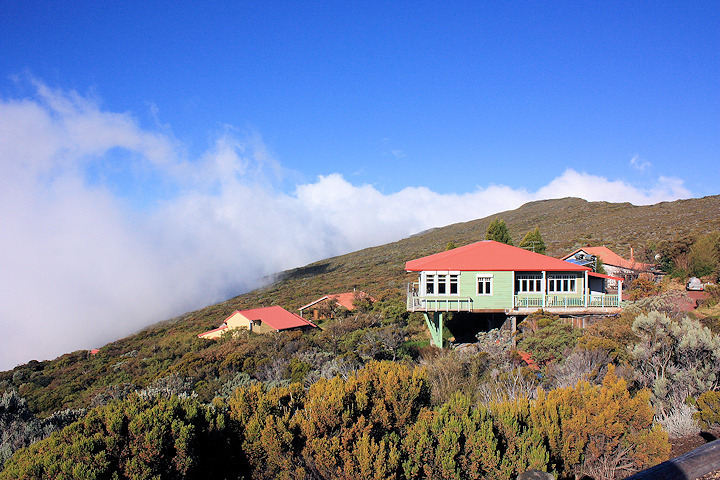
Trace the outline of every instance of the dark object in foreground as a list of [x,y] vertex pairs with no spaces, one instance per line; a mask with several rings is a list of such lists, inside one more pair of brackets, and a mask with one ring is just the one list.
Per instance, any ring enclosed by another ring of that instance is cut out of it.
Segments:
[[665,479],[692,480],[715,471],[720,470],[720,439],[699,447],[685,454],[679,456],[631,476],[626,480]]

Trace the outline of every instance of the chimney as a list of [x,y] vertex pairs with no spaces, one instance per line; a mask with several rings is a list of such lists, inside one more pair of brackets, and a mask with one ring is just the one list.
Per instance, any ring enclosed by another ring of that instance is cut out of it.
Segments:
[[630,247],[630,259],[631,263],[635,263],[634,256],[634,252],[633,247]]

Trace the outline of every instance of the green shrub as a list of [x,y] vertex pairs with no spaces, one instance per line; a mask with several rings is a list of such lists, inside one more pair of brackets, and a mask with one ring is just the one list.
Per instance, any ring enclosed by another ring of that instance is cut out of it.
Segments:
[[714,391],[709,391],[702,394],[697,400],[696,404],[698,411],[692,417],[697,420],[700,427],[707,429],[720,424],[720,392]]

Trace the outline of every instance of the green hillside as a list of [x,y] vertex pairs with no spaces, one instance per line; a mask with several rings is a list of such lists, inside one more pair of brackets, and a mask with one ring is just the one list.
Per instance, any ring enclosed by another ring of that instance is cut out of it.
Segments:
[[[496,218],[505,219],[516,245],[531,228],[539,227],[550,256],[559,256],[581,245],[606,245],[621,255],[628,257],[632,246],[638,260],[645,260],[672,247],[673,241],[689,236],[720,231],[720,195],[644,206],[586,201],[574,198],[533,202],[516,209],[481,219],[434,229],[399,241],[323,260],[279,274],[263,287],[228,300],[154,325],[134,335],[106,345],[94,357],[85,350],[69,353],[51,361],[32,361],[0,375],[0,391],[14,389],[27,400],[31,410],[45,416],[60,409],[85,407],[152,384],[171,375],[189,380],[191,388],[205,398],[212,398],[216,390],[240,371],[252,374],[268,361],[269,356],[283,348],[268,338],[253,338],[245,342],[210,342],[196,338],[197,333],[216,327],[234,310],[278,304],[291,311],[323,295],[356,289],[365,291],[379,300],[372,310],[355,325],[344,324],[343,331],[331,335],[348,336],[342,346],[333,346],[333,354],[350,355],[358,349],[359,333],[372,328],[386,328],[394,322],[402,326],[402,335],[406,342],[422,342],[427,336],[421,320],[408,316],[404,311],[405,284],[415,278],[403,270],[407,260],[442,251],[450,241],[459,246],[483,239],[489,223]],[[326,351],[330,334],[326,331],[313,336],[314,350]]]

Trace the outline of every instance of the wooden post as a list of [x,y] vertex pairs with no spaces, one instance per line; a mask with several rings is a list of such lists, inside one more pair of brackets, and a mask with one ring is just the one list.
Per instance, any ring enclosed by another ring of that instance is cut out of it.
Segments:
[[516,337],[517,321],[517,317],[515,316],[510,316],[511,324],[511,328],[512,336],[511,334],[512,342],[512,347],[516,349]]

